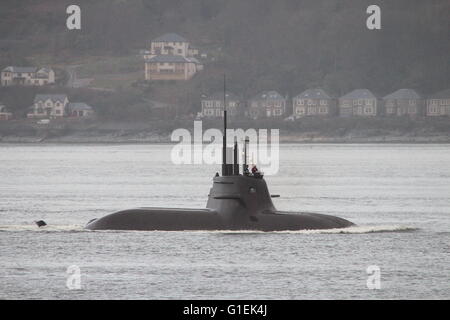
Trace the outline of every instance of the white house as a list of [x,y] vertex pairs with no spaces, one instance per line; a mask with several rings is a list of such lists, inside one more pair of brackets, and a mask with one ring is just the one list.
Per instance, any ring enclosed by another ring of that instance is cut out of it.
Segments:
[[426,116],[450,116],[450,88],[436,93],[428,97],[426,101]]
[[145,80],[188,80],[193,77],[195,73],[202,70],[204,66],[193,56],[198,55],[198,49],[191,48],[189,43],[186,39],[179,35],[174,33],[168,33],[153,40],[149,51],[144,54],[145,64]]
[[414,117],[422,114],[423,103],[421,98],[415,90],[411,89],[400,89],[384,97],[383,98],[386,116],[410,116]]
[[[223,117],[224,105],[224,94],[220,92],[207,96],[203,96],[201,100],[202,111],[201,113],[202,117],[214,118],[213,117],[219,118]],[[233,117],[238,115],[240,103],[240,99],[235,95],[233,93],[227,92],[225,96],[226,103],[227,115]]]
[[287,99],[279,94],[278,92],[271,90],[273,91],[265,91],[260,93],[249,100],[248,105],[248,113],[249,117],[253,119],[266,118],[279,118],[285,115],[286,111],[286,103]]
[[63,117],[66,113],[66,108],[69,102],[67,95],[63,94],[39,94],[35,96],[34,103],[30,108],[30,111],[27,115],[28,118],[59,118]]
[[152,40],[150,50],[150,56],[165,55],[179,55],[185,57],[190,55],[189,48],[189,42],[183,37],[175,33],[168,33],[163,35]]
[[360,117],[369,117],[377,115],[377,98],[367,89],[357,89],[339,98],[339,110],[340,116],[347,117],[357,116]]
[[320,89],[308,89],[293,98],[293,116],[296,118],[307,116],[327,116],[332,114],[332,110],[334,105],[334,101],[324,90]]
[[2,86],[20,85],[25,86],[41,86],[55,83],[55,74],[53,70],[49,68],[26,67],[8,66],[1,71],[0,80]]

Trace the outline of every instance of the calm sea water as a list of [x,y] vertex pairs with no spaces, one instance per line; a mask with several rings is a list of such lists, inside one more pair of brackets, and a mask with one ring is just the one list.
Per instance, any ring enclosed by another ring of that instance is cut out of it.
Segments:
[[[86,231],[82,228],[89,220],[122,209],[141,206],[204,207],[213,176],[219,166],[175,166],[169,162],[171,145],[9,145],[0,145],[0,299],[399,299],[450,299],[450,145],[381,145],[375,144],[353,145],[282,145],[280,152],[280,173],[266,178],[271,192],[282,196],[273,200],[278,209],[316,212],[337,215],[352,221],[359,226],[344,231],[338,230],[287,232],[134,232]],[[77,265],[81,273],[81,290],[69,290],[66,285],[68,277],[67,267]],[[381,290],[369,290],[367,286],[367,266],[379,266]],[[32,222],[43,218],[49,225],[39,230]]]

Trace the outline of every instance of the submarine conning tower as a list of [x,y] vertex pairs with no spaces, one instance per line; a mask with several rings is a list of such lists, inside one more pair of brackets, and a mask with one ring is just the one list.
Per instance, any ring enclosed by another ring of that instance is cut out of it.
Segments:
[[[236,216],[252,216],[261,213],[272,213],[276,211],[274,206],[266,183],[261,172],[250,173],[248,169],[247,158],[247,148],[249,141],[247,137],[244,142],[244,162],[242,166],[242,175],[240,172],[238,158],[238,142],[234,140],[233,157],[230,157],[230,148],[227,148],[227,121],[225,79],[224,80],[223,144],[222,147],[222,176],[217,174],[213,179],[213,185],[208,196],[207,208],[216,210],[219,212],[232,212]],[[228,163],[230,158],[233,158],[233,163]]]

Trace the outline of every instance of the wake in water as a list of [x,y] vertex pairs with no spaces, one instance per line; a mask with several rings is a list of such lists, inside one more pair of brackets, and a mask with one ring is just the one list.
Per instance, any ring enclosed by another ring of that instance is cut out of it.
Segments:
[[49,225],[42,227],[38,227],[35,225],[0,225],[0,232],[19,232],[23,231],[44,232],[115,232],[113,233],[122,232],[180,232],[203,233],[240,234],[250,234],[254,233],[263,234],[361,234],[372,233],[395,232],[409,232],[419,230],[418,228],[396,225],[385,225],[355,226],[343,228],[312,230],[279,231],[268,232],[253,230],[226,230],[208,231],[204,230],[194,231],[191,230],[187,231],[123,231],[116,230],[112,231],[105,230],[97,231],[87,230],[81,225]]
[[290,231],[286,231],[274,232],[277,233],[293,233],[314,234],[361,234],[372,233],[395,232],[409,232],[418,230],[419,228],[410,227],[406,226],[394,225],[381,225],[379,226],[375,225],[373,226],[353,226],[345,228],[328,229],[316,230],[308,230]]
[[78,225],[48,225],[41,227],[36,226],[38,225],[32,224],[28,225],[22,224],[24,225],[0,225],[0,232],[20,232],[24,231],[41,232],[77,232],[90,231],[84,229],[84,226]]

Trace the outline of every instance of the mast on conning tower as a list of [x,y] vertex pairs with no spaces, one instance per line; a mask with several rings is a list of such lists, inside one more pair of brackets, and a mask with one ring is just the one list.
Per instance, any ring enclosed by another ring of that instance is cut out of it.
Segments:
[[[224,93],[223,100],[224,108],[223,115],[224,119],[223,132],[222,161],[222,176],[239,175],[239,167],[237,153],[238,155],[238,148],[237,141],[235,141],[234,146],[234,150],[231,148],[227,149],[227,121],[226,98],[226,77],[224,73]],[[233,163],[228,163],[226,158],[230,158],[228,160]]]
[[224,73],[224,80],[223,78],[224,84],[223,82],[224,88],[224,95],[223,99],[224,105],[224,111],[223,115],[224,119],[223,136],[222,159],[222,176],[227,176],[228,174],[227,169],[226,156],[227,138],[226,140],[227,120],[226,99],[226,76]]

